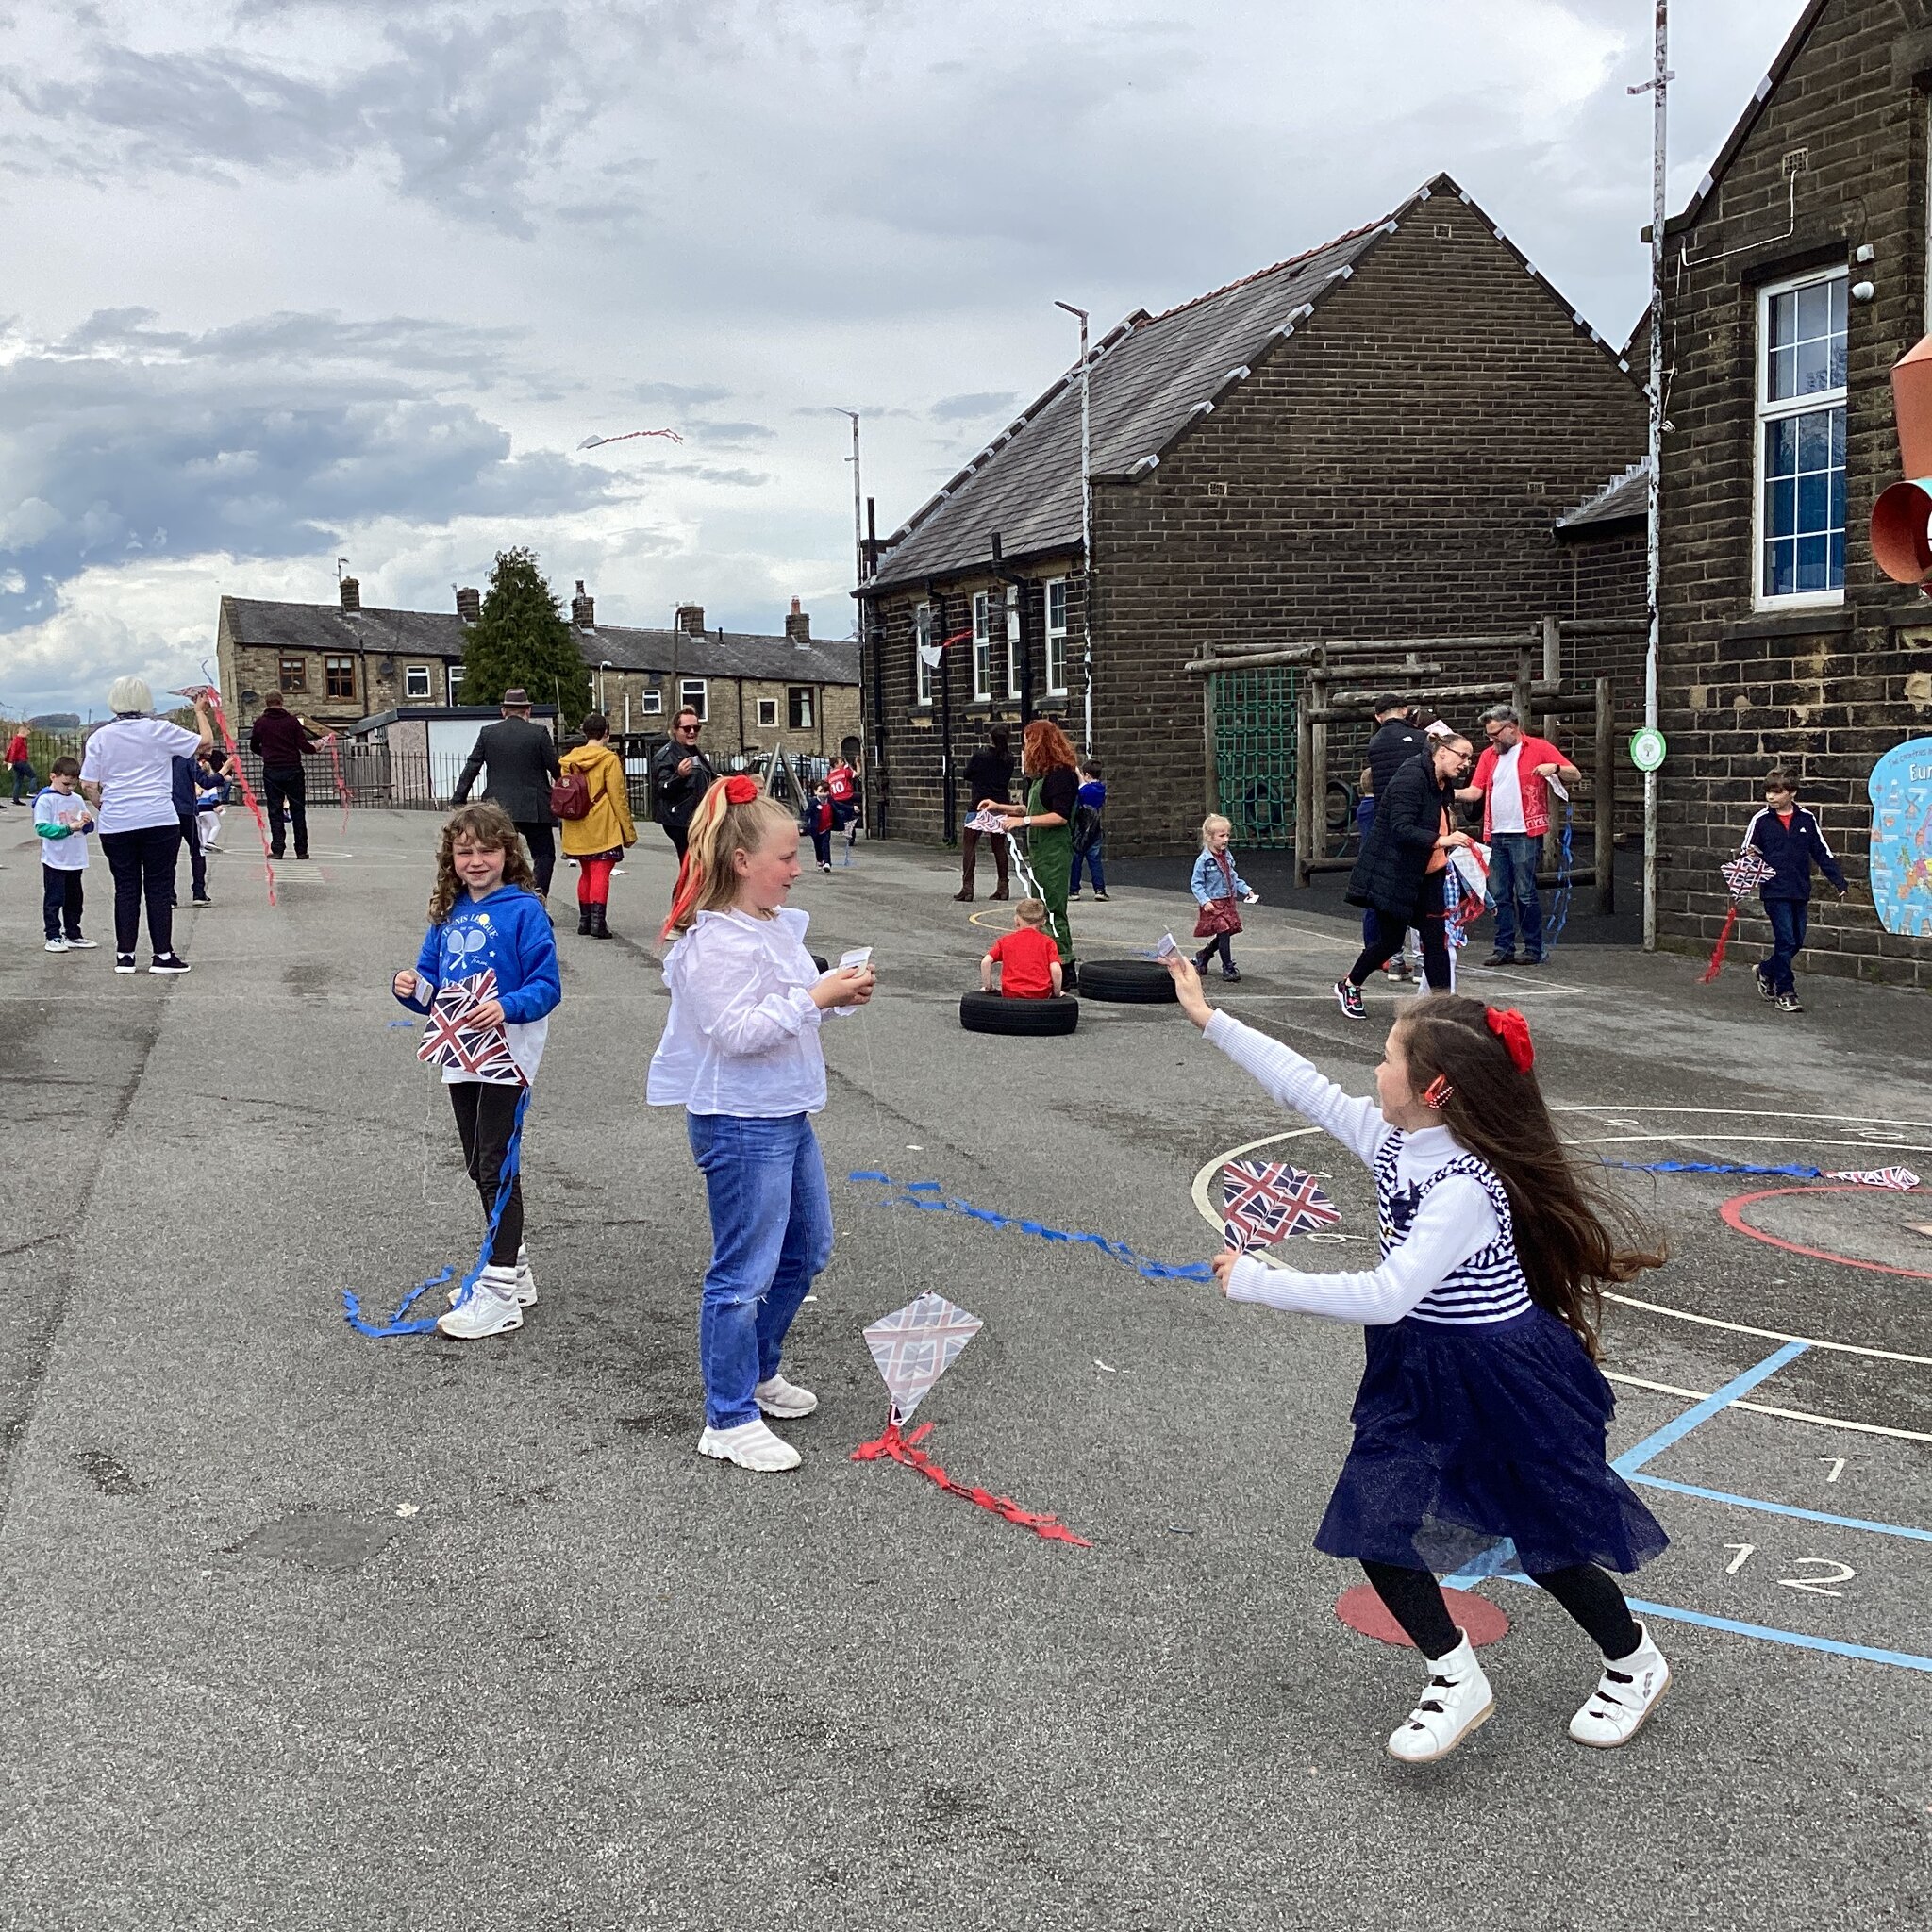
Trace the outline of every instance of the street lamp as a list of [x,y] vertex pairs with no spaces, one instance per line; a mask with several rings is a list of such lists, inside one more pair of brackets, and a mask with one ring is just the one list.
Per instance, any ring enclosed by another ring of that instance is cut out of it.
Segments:
[[1093,591],[1094,569],[1092,549],[1091,475],[1091,390],[1089,352],[1089,311],[1057,299],[1054,306],[1077,319],[1079,329],[1081,437],[1080,460],[1082,559],[1084,580],[1082,601],[1084,694],[1083,749],[1091,756],[1093,748],[1091,641],[1091,612]]

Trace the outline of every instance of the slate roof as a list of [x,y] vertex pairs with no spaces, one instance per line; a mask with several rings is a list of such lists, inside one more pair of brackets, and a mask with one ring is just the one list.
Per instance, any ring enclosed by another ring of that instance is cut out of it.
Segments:
[[1637,462],[1557,520],[1556,531],[1566,535],[1580,531],[1592,532],[1618,523],[1647,520],[1649,466],[1647,458]]
[[[600,625],[590,631],[572,627],[579,649],[592,671],[605,659],[617,669],[670,674],[675,649],[678,675],[847,685],[859,683],[858,644],[849,640],[815,640],[801,648],[783,636],[718,632],[677,638],[672,630]],[[270,648],[345,651],[461,661],[467,627],[457,613],[408,611],[369,607],[347,612],[338,606],[224,597],[222,607],[236,643]]]

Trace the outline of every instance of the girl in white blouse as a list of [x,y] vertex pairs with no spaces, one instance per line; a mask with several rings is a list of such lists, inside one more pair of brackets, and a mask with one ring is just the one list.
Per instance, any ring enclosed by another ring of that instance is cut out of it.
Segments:
[[785,903],[798,874],[798,827],[791,812],[761,794],[756,780],[741,775],[714,782],[693,814],[676,892],[661,936],[675,940],[664,967],[672,1008],[648,1076],[649,1104],[685,1108],[691,1149],[707,1186],[714,1250],[701,1293],[700,1346],[707,1407],[699,1453],[760,1473],[791,1469],[803,1459],[764,1420],[803,1418],[817,1407],[817,1396],[780,1374],[782,1343],[812,1281],[830,1260],[833,1228],[824,1165],[810,1118],[826,1105],[826,1082],[817,1030],[826,1010],[851,1011],[871,998],[874,977],[869,965],[819,974],[804,941],[808,916]]

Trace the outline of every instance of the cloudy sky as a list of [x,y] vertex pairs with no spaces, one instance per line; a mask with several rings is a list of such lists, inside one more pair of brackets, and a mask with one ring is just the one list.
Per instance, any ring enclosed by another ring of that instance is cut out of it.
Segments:
[[[824,635],[850,630],[851,496],[846,407],[864,411],[864,484],[890,530],[1074,358],[1062,296],[1108,325],[1138,306],[1158,309],[1377,217],[1438,171],[1451,172],[1607,336],[1624,339],[1645,301],[1650,110],[1624,89],[1649,73],[1650,0],[568,0],[529,8],[359,0],[0,4],[0,708],[86,710],[121,670],[178,683],[211,648],[219,594],[332,599],[335,558],[347,555],[366,603],[441,608],[509,542],[531,543],[560,592],[584,576],[608,622],[661,625],[680,600],[734,628],[772,630],[796,593]],[[1677,10],[1671,205],[1682,206],[1800,9],[1800,0],[1703,0]],[[586,436],[661,426],[684,436],[577,454]]]

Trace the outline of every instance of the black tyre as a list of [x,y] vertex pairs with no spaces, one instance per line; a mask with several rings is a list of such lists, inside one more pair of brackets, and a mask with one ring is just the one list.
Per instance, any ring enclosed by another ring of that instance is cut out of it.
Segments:
[[1041,999],[1008,999],[996,993],[970,992],[961,997],[959,1014],[961,1026],[968,1031],[1038,1037],[1071,1034],[1076,1030],[1079,1015],[1079,1001],[1064,996]]
[[1080,990],[1084,995],[1104,1001],[1150,1004],[1174,1003],[1178,998],[1174,982],[1164,966],[1157,961],[1141,959],[1088,959],[1080,964]]

